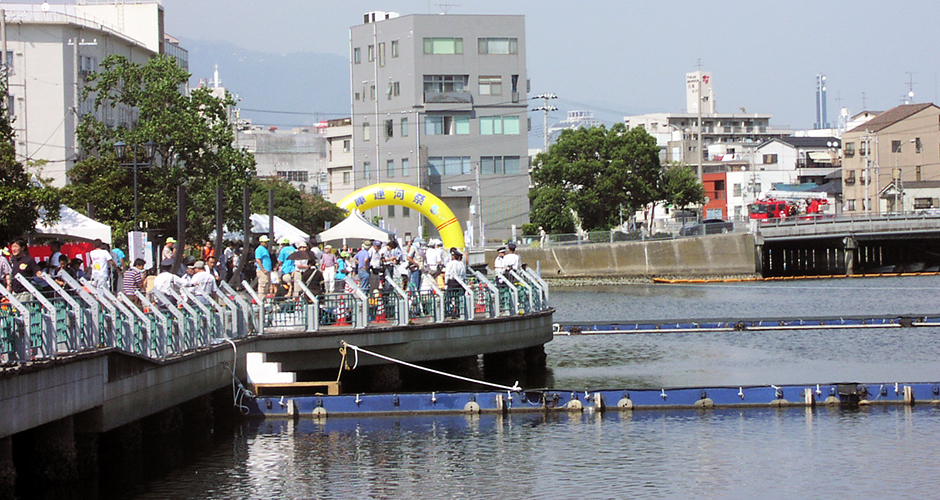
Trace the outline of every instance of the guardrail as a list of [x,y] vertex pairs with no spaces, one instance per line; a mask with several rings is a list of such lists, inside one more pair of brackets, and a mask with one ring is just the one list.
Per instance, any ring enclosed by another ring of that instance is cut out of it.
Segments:
[[896,212],[881,214],[812,214],[796,216],[783,219],[771,219],[758,221],[761,228],[772,228],[811,225],[827,225],[847,223],[888,222],[933,220],[940,224],[940,210],[924,210],[926,211]]
[[217,300],[204,300],[184,289],[179,293],[164,294],[155,290],[148,296],[137,291],[134,300],[122,293],[115,295],[85,280],[77,281],[66,276],[64,288],[47,276],[35,281],[16,276],[33,299],[22,302],[4,287],[0,289],[0,344],[0,364],[18,363],[50,358],[102,348],[111,348],[154,359],[165,359],[224,341],[282,331],[325,332],[331,329],[362,329],[371,326],[408,325],[418,323],[440,323],[449,318],[464,321],[537,312],[548,308],[548,286],[531,270],[495,276],[495,281],[473,270],[457,289],[441,290],[430,276],[423,276],[422,286],[404,289],[390,276],[386,277],[386,287],[367,294],[349,277],[344,291],[315,295],[300,282],[298,295],[287,297],[259,297],[246,282],[244,292],[237,292],[223,281]]

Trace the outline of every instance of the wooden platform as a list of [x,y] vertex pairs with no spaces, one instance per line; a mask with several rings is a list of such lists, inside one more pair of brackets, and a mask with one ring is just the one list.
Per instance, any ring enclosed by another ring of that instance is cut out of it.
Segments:
[[[312,381],[310,382],[276,383],[258,383],[252,385],[252,389],[255,394],[259,396],[266,395],[285,395],[310,394],[307,390],[311,388],[318,388],[325,389],[328,395],[339,395],[341,390],[341,382],[335,381]],[[322,393],[322,390],[317,392]]]

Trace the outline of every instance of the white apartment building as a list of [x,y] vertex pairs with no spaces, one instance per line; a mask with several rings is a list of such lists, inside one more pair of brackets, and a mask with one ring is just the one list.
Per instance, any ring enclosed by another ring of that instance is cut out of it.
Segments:
[[326,192],[328,174],[327,165],[328,149],[327,136],[317,127],[293,127],[289,129],[281,129],[275,126],[244,125],[247,121],[242,121],[237,132],[237,146],[246,149],[254,155],[256,162],[256,175],[261,178],[275,178],[287,181],[303,192],[322,194]]
[[[45,164],[32,169],[41,169],[41,176],[52,179],[53,185],[62,187],[67,181],[66,173],[81,157],[76,138],[76,130],[82,116],[92,112],[92,100],[82,101],[81,96],[86,76],[98,70],[100,62],[111,54],[120,54],[141,65],[156,54],[167,54],[176,58],[184,69],[188,68],[188,53],[164,33],[164,10],[159,0],[136,0],[120,2],[92,0],[79,0],[77,5],[23,4],[0,4],[4,14],[3,32],[6,43],[5,53],[9,79],[10,107],[16,134],[16,151],[19,161]],[[135,110],[120,105],[98,110],[98,118],[113,126],[130,125],[136,120]]]
[[336,203],[354,191],[353,173],[352,122],[351,118],[328,120],[321,129],[325,131],[328,151],[327,166],[327,190],[323,194],[329,201]]

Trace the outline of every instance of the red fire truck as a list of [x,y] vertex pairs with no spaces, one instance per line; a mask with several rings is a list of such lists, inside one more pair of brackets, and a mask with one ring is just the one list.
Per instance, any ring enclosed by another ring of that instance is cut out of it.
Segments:
[[828,208],[828,200],[825,198],[805,198],[794,200],[787,200],[772,198],[757,201],[748,205],[749,219],[762,220],[779,219],[783,218],[806,215],[814,215],[822,213]]

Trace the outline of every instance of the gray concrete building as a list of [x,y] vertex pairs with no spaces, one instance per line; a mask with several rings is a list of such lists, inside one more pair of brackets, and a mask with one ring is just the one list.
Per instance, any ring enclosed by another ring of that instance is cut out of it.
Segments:
[[100,70],[99,64],[109,55],[119,54],[138,64],[143,64],[154,55],[166,54],[175,58],[184,69],[188,69],[188,54],[175,39],[164,34],[164,10],[159,0],[137,0],[133,2],[108,2],[101,0],[84,0],[75,4],[27,4],[3,3],[5,22],[3,26],[6,51],[2,60],[9,74],[9,105],[14,124],[17,160],[32,163],[31,171],[51,179],[55,187],[66,184],[66,173],[82,156],[75,133],[82,116],[95,112],[98,118],[113,127],[130,126],[137,121],[137,110],[121,104],[93,111],[93,97],[82,99],[81,95],[88,75]]
[[[353,182],[356,189],[378,182],[400,182],[418,186],[440,197],[453,210],[465,231],[474,235],[467,243],[478,247],[483,239],[493,242],[511,237],[512,227],[528,222],[527,91],[524,15],[398,15],[394,13],[374,12],[365,15],[363,24],[350,28],[353,165]],[[386,227],[396,231],[399,237],[438,236],[419,213],[395,205],[372,210],[367,216],[379,216]]]

